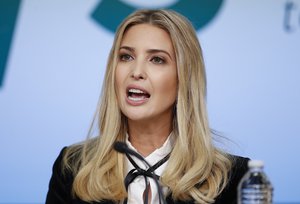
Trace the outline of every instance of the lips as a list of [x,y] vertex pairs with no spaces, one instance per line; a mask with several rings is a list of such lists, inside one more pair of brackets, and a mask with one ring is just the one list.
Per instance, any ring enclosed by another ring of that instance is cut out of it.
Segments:
[[135,105],[140,105],[147,101],[150,97],[151,95],[145,90],[139,87],[128,87],[127,90],[127,100],[130,104]]

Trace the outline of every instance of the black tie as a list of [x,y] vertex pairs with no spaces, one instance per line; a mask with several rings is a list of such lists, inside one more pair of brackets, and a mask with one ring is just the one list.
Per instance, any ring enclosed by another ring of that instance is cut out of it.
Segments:
[[[130,162],[135,168],[130,171],[129,172],[125,178],[124,183],[125,183],[126,191],[128,191],[128,188],[129,184],[133,182],[135,178],[136,178],[139,176],[143,176],[145,180],[145,184],[146,186],[144,192],[145,196],[144,197],[144,204],[148,204],[149,190],[148,180],[147,176],[148,177],[158,180],[157,181],[159,180],[159,176],[154,173],[154,171],[169,159],[170,155],[170,153],[167,155],[162,159],[152,166],[150,167],[146,170],[140,168],[134,161],[130,156],[130,155],[126,153],[126,155]],[[127,204],[127,199],[125,199],[124,204]]]

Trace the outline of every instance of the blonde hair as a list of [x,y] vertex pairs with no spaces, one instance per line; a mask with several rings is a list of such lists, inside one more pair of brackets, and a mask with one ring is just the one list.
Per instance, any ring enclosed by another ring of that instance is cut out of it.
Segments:
[[228,155],[215,147],[209,126],[206,108],[206,79],[205,70],[201,48],[194,29],[187,19],[174,11],[164,10],[138,10],[126,18],[117,30],[108,61],[102,93],[97,111],[98,119],[99,136],[90,138],[81,145],[74,145],[68,148],[64,157],[65,167],[74,173],[73,193],[84,201],[97,201],[106,199],[120,201],[127,197],[127,193],[123,183],[125,175],[124,156],[113,150],[113,144],[117,141],[124,141],[127,128],[127,123],[118,106],[115,88],[115,72],[120,44],[125,32],[132,26],[139,24],[149,24],[163,29],[169,33],[175,51],[178,77],[178,92],[177,101],[174,108],[173,129],[176,139],[167,167],[161,177],[162,184],[170,189],[173,199],[186,200],[193,199],[198,203],[212,203],[228,183],[228,173],[231,166],[231,161]]

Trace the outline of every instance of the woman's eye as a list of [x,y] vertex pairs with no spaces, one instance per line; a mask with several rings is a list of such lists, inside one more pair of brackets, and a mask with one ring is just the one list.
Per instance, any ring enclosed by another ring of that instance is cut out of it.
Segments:
[[129,61],[133,59],[132,56],[131,56],[128,54],[121,54],[119,57],[121,61]]
[[154,57],[150,60],[154,63],[157,64],[164,64],[165,62],[165,60],[159,57]]

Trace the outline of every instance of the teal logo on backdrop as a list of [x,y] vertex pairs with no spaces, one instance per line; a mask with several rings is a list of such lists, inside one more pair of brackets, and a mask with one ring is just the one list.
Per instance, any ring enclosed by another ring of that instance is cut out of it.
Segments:
[[[15,26],[20,4],[21,0],[0,0],[0,89],[3,85],[7,62],[8,58]],[[193,24],[196,30],[199,30],[204,27],[215,17],[219,10],[224,0],[177,0],[176,2],[169,6],[162,8],[170,9],[174,10],[182,14],[188,18]],[[124,18],[138,8],[128,4],[123,1],[125,0],[101,0],[95,8],[92,13],[92,17],[96,22],[110,31],[115,33],[115,31]]]
[[[164,8],[171,9],[177,11],[185,16],[191,21],[194,26],[196,30],[199,30],[208,24],[214,17],[218,12],[222,4],[223,0],[180,0],[170,6]],[[122,21],[125,17],[138,8],[127,4],[120,0],[102,0],[96,7],[92,14],[92,18],[99,24],[112,32],[116,31],[117,27]]]
[[4,79],[5,71],[6,66],[9,54],[9,52],[11,45],[13,33],[15,25],[19,7],[20,3],[20,0],[0,0],[0,88],[2,87]]

